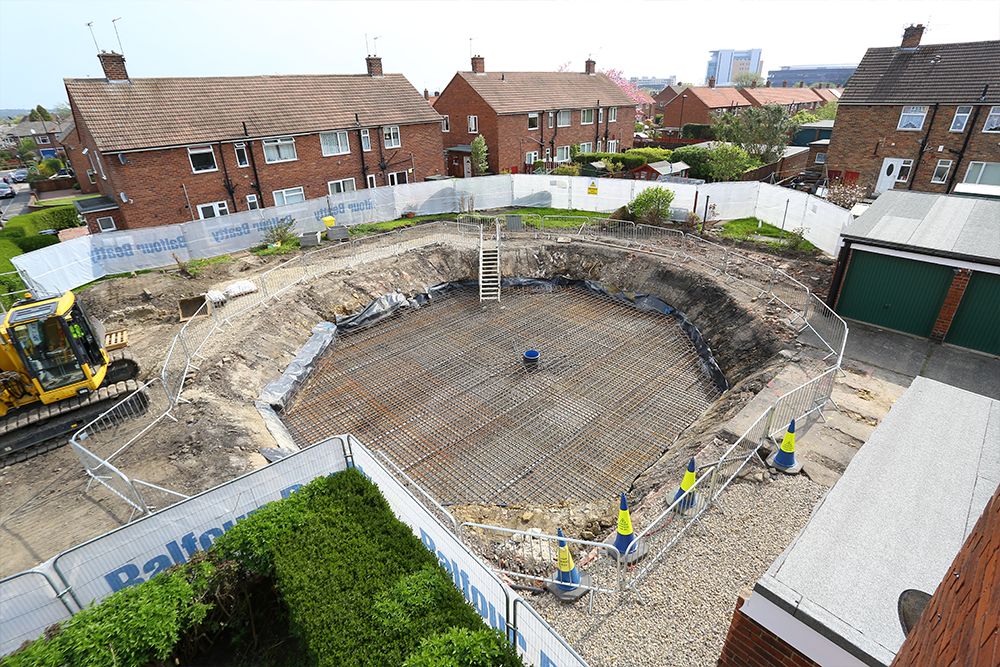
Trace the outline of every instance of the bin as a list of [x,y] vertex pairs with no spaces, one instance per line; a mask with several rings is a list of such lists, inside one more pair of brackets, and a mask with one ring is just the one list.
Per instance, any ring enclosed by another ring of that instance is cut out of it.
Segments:
[[332,216],[328,216],[321,218],[327,228],[332,227],[336,225],[336,221],[335,217],[331,215]]

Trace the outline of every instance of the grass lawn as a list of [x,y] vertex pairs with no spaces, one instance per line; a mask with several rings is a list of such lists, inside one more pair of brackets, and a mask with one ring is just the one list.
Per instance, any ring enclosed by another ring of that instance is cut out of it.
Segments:
[[74,201],[98,197],[102,196],[98,194],[96,195],[89,195],[51,200],[37,201],[37,205],[45,207],[71,205]]
[[[752,236],[759,236],[777,239],[782,239],[782,244],[789,238],[794,236],[788,228],[783,231],[779,228],[761,221],[754,217],[747,217],[726,222],[720,232],[721,236],[742,240],[752,240]],[[807,251],[811,251],[817,248],[804,239],[799,249]]]

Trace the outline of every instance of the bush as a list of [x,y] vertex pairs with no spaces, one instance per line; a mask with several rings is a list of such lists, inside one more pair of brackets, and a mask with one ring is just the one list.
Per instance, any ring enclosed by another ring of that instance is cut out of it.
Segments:
[[855,205],[863,200],[869,193],[868,188],[862,185],[856,183],[846,184],[841,181],[834,181],[828,185],[826,197],[828,201],[848,210],[852,209]]
[[487,667],[524,665],[523,661],[518,657],[515,650],[498,632],[484,629],[471,632],[464,628],[453,628],[424,640],[417,651],[406,660],[402,667]]
[[628,206],[630,212],[635,220],[646,224],[657,225],[669,219],[669,210],[675,194],[670,190],[657,186],[647,188],[637,195]]
[[626,151],[624,155],[639,155],[643,156],[647,159],[647,163],[652,163],[662,161],[672,161],[673,150],[667,149],[650,147],[648,148],[634,148]]
[[700,147],[687,146],[675,150],[671,159],[675,162],[682,161],[690,166],[689,174],[691,178],[695,178],[708,180],[711,178],[710,167],[708,163],[710,152],[708,148]]
[[579,176],[581,168],[579,164],[563,163],[558,166],[552,173],[553,175],[572,176]]
[[59,243],[59,238],[55,235],[37,235],[14,239],[14,243],[19,247],[22,252],[27,253],[45,247]]
[[647,160],[645,156],[641,155],[626,153],[581,153],[575,157],[573,161],[582,164],[587,164],[598,161],[604,161],[612,159],[622,164],[625,170],[631,170],[646,164]]
[[703,141],[714,140],[716,137],[712,125],[706,124],[687,123],[682,127],[681,137],[685,139],[698,139]]

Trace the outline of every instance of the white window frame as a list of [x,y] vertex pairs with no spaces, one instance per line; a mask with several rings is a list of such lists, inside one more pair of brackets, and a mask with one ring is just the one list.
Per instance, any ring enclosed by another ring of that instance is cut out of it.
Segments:
[[369,129],[361,129],[361,141],[362,149],[365,153],[372,150],[370,137],[370,133]]
[[556,157],[555,161],[558,163],[570,161],[570,145],[564,145],[562,146],[556,146]]
[[368,174],[366,177],[366,184],[367,188],[376,188],[377,186],[376,176],[373,174]]
[[598,139],[597,144],[596,151],[594,152],[600,153],[602,152],[602,148],[603,144],[601,139]]
[[[920,131],[926,118],[928,106],[903,106],[899,121],[897,125],[897,130],[902,131]],[[909,126],[904,126],[904,123],[909,125],[915,122],[917,117],[919,117],[919,122],[915,127]]]
[[[100,232],[108,232],[116,230],[116,226],[114,222],[114,218],[110,216],[106,216],[104,217],[99,217],[96,219],[96,223]],[[104,221],[110,222],[110,227],[105,227]]]
[[[388,184],[391,186],[406,184],[408,182],[408,172],[404,170],[404,171],[393,172],[389,172],[387,175]],[[400,183],[400,174],[402,174],[402,183]]]
[[246,198],[248,210],[258,210],[260,207],[260,203],[256,194],[247,194]]
[[609,122],[617,122],[617,107],[609,107]]
[[[218,164],[214,155],[214,150],[212,146],[199,146],[195,147],[188,147],[187,149],[190,165],[191,163],[192,173],[206,173],[218,171]],[[197,169],[191,157],[193,155],[202,155],[205,154],[210,154],[212,157],[213,167],[211,168]],[[102,178],[103,176],[103,168],[102,171]]]
[[570,110],[559,110],[557,113],[556,123],[558,127],[569,127],[571,124],[571,118],[572,114]]
[[593,142],[581,142],[579,145],[581,154],[592,153],[593,151]]
[[92,184],[96,184],[97,182],[97,178],[95,172],[92,170],[87,170],[87,174],[89,182]]
[[467,120],[468,134],[478,134],[478,115],[467,115]]
[[[269,164],[293,161],[297,161],[297,153],[294,137],[279,137],[262,141],[265,163]],[[286,151],[288,146],[291,146],[292,157],[281,157],[284,148]],[[277,157],[273,159],[269,157],[268,152],[269,147],[273,149],[277,152]]]
[[954,117],[949,132],[962,132],[965,130],[972,112],[973,108],[972,106],[960,106],[956,108]]
[[897,174],[896,183],[906,183],[911,173],[913,163],[913,159],[904,159]]
[[607,143],[606,153],[617,153],[618,140],[608,139]]
[[328,190],[330,195],[339,194],[345,192],[355,191],[355,178],[348,178],[328,182]]
[[401,138],[399,126],[394,125],[383,127],[383,139],[385,149],[400,148],[401,146]]
[[238,168],[250,167],[249,158],[245,143],[241,142],[234,144],[234,151]]
[[[535,130],[539,129],[540,125],[540,119],[538,113],[529,113],[528,115],[527,126],[529,130]],[[532,125],[532,121],[534,121],[534,126]]]
[[442,132],[449,133],[450,131],[450,119],[449,115],[442,115]]
[[[939,160],[932,175],[930,182],[932,183],[941,184],[946,183],[953,163],[953,160]],[[944,167],[944,172],[939,176],[939,171]]]
[[44,135],[35,135],[32,137],[37,145],[50,145],[51,142],[48,136],[43,134]]
[[347,131],[335,131],[333,132],[320,133],[321,150],[324,157],[350,154],[350,143]]
[[[604,121],[604,108],[599,108],[598,113],[598,123],[603,123]],[[661,106],[662,108],[662,104],[661,102]]]
[[544,161],[547,162],[551,162],[551,148],[546,146],[545,151],[545,156]]
[[982,131],[985,133],[1000,133],[1000,106],[992,106],[986,120]]
[[[967,168],[967,172],[963,180],[963,183],[980,185],[982,179],[982,175],[986,170],[986,166],[990,164],[998,165],[1000,168],[1000,163],[991,163],[983,161],[972,161]],[[969,177],[975,165],[981,165],[975,181],[970,181]],[[995,184],[989,183],[986,185],[1000,185],[1000,183]]]
[[[203,220],[216,217],[221,217],[229,214],[228,203],[224,201],[213,202],[195,205],[199,215],[199,219]],[[212,211],[212,215],[206,216],[204,210],[205,209],[209,209]]]
[[534,162],[539,160],[539,151],[529,151],[525,153],[525,164],[532,165],[534,164]]
[[581,125],[589,125],[594,123],[594,109],[581,109]]
[[[271,193],[276,206],[279,206],[291,203],[298,203],[305,200],[304,187],[289,188],[281,190],[276,190]],[[289,202],[288,200],[289,196],[294,198],[300,196],[302,198]],[[279,195],[281,199],[279,202]]]
[[549,129],[552,129],[554,125],[554,113],[552,112],[548,112],[548,120],[547,124]]
[[826,157],[826,153],[818,153],[816,154],[815,163],[818,164],[825,164]]

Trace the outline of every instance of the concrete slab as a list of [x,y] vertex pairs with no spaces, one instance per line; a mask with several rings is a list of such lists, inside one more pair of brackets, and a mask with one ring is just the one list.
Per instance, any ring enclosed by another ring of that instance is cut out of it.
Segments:
[[920,374],[935,343],[896,332],[888,331],[852,320],[848,322],[849,333],[845,351],[845,357],[868,365],[890,370],[909,377],[916,377]]
[[922,374],[926,377],[1000,401],[1000,358],[994,357],[947,345],[932,345],[929,356]]
[[[895,607],[903,589],[935,590],[1000,480],[1000,402],[919,376],[884,418],[837,484],[832,488],[796,540],[772,566],[757,585],[796,609],[794,616],[814,627],[821,626],[832,630],[840,644],[853,653],[860,651],[878,663],[887,664],[904,639]],[[959,443],[963,446],[950,446],[943,457],[941,443]]]

